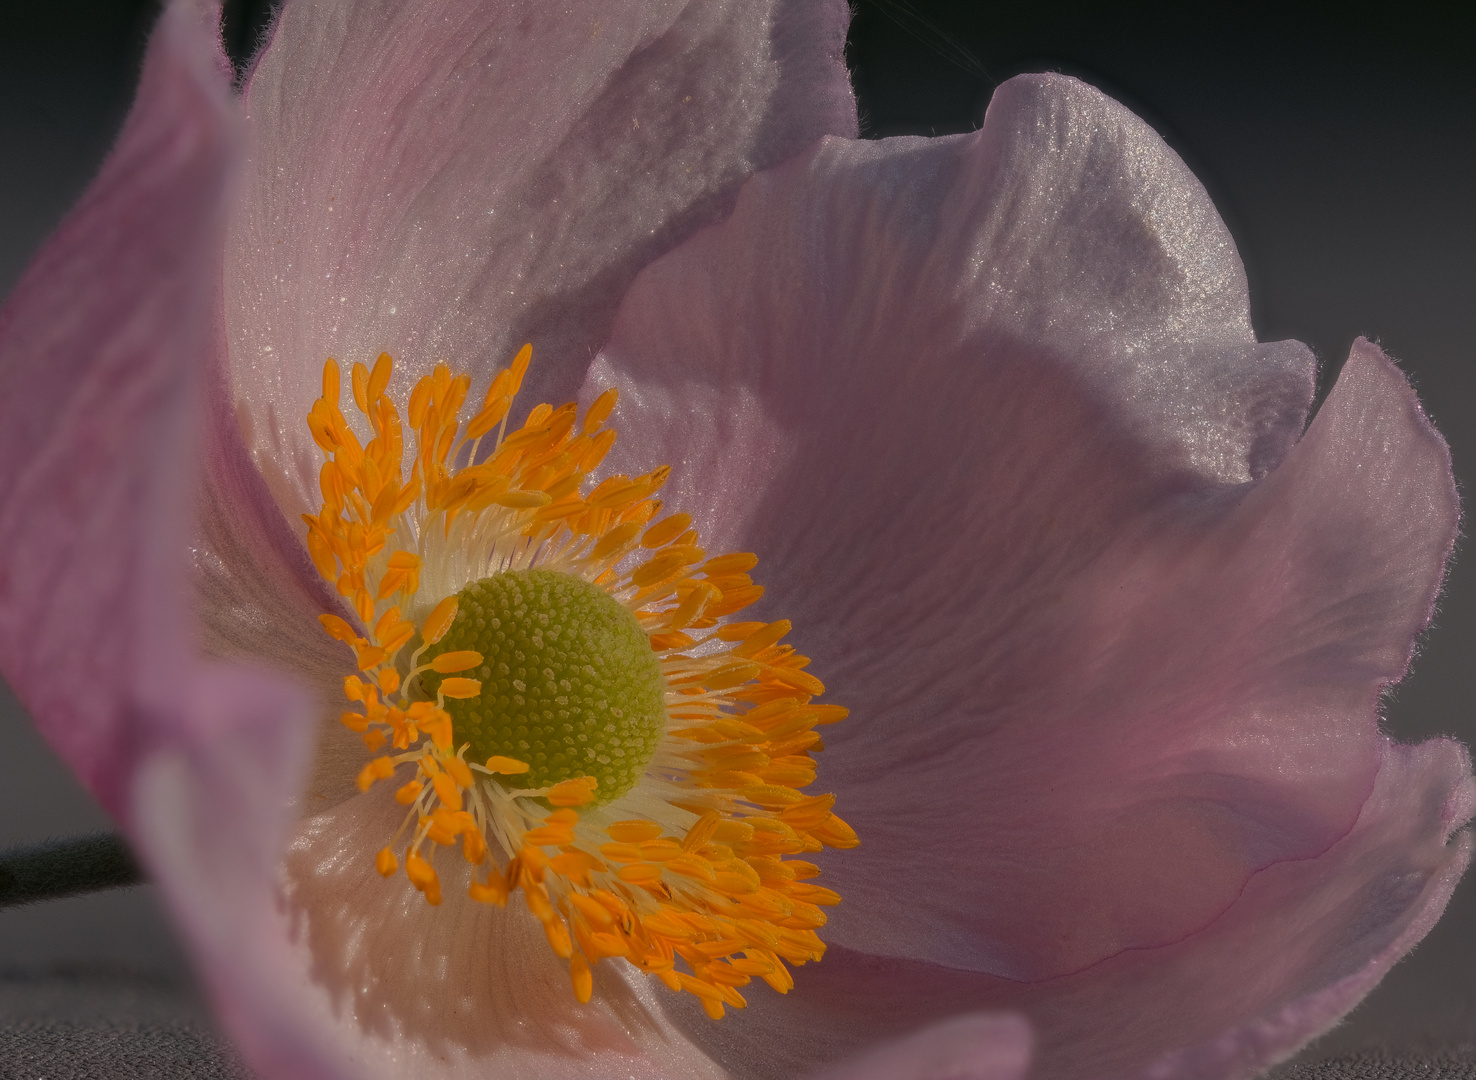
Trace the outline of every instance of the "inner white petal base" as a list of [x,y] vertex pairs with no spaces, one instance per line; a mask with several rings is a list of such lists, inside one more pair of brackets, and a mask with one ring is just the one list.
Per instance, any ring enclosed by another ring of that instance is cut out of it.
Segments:
[[401,874],[386,881],[374,869],[374,854],[404,814],[385,786],[300,823],[284,860],[282,907],[294,960],[345,1047],[362,1047],[362,1063],[377,1062],[374,1075],[566,1077],[634,1074],[700,1078],[728,1076],[666,1022],[653,996],[667,991],[617,962],[596,965],[594,1000],[583,1006],[570,994],[567,965],[550,951],[540,925],[516,894],[504,910],[474,903],[465,895],[470,873],[460,858],[440,860],[445,901],[432,909]]

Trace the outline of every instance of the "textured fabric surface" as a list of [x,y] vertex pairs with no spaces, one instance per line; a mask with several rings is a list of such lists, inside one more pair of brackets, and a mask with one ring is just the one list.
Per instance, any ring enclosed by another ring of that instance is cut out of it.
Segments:
[[0,1080],[186,1080],[249,1080],[250,1075],[233,1050],[215,1033],[203,1007],[185,986],[145,975],[105,972],[41,976],[14,975],[0,979]]
[[[11,975],[0,977],[0,1080],[251,1080],[252,1076],[230,1047],[214,1031],[201,1004],[186,987],[157,977],[115,972],[92,972],[61,975]],[[1267,1074],[1268,1080],[1476,1080],[1476,1044],[1415,1050],[1378,1047],[1321,1057],[1316,1048]]]
[[1469,1051],[1457,1052],[1400,1053],[1374,1049],[1362,1053],[1342,1055],[1324,1060],[1313,1060],[1288,1064],[1270,1075],[1271,1080],[1469,1080],[1476,1077],[1476,1055]]

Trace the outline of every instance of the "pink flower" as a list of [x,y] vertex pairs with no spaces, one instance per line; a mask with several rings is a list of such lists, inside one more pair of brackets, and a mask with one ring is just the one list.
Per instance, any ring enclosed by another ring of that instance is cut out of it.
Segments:
[[[1015,1077],[1174,1077],[1241,1077],[1283,1057],[1339,1019],[1434,923],[1467,860],[1474,790],[1465,750],[1449,740],[1401,747],[1378,733],[1379,692],[1402,675],[1436,594],[1458,515],[1446,450],[1395,366],[1363,342],[1309,426],[1313,361],[1302,345],[1254,341],[1240,262],[1204,191],[1150,129],[1095,91],[1061,76],[1025,77],[1003,85],[974,136],[858,142],[840,58],[844,5],[507,4],[334,5],[290,2],[241,99],[233,97],[201,13],[180,2],[159,23],[134,111],[102,174],[20,283],[1,322],[0,666],[42,730],[124,828],[162,886],[226,1026],[264,1077],[646,1076]],[[611,473],[673,463],[668,500],[691,513],[711,547],[759,553],[769,594],[851,718],[828,734],[823,788],[837,792],[863,845],[819,860],[838,891],[825,958],[722,1022],[613,960],[581,1006],[532,919],[451,897],[437,909],[372,872],[395,808],[353,788],[364,750],[334,723],[347,654],[318,628],[319,614],[346,610],[312,567],[297,514],[316,510],[318,457],[305,423],[325,357],[395,353],[401,390],[444,358],[485,382],[525,338],[540,352],[524,402],[622,391]]]

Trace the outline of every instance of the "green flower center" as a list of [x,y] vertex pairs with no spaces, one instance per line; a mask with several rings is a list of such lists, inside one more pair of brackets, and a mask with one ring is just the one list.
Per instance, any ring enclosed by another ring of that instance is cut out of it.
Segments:
[[[447,651],[476,650],[484,656],[483,666],[461,674],[483,681],[479,697],[444,702],[453,720],[456,746],[469,741],[468,761],[479,762],[498,754],[529,763],[528,773],[498,777],[500,783],[526,788],[543,787],[580,776],[595,776],[598,781],[595,805],[605,804],[635,786],[653,755],[665,729],[664,679],[648,638],[631,612],[600,588],[567,573],[534,569],[504,572],[472,583],[457,593],[458,612],[447,635],[426,653],[426,661]],[[428,672],[422,676],[431,695],[436,693],[441,677]]]

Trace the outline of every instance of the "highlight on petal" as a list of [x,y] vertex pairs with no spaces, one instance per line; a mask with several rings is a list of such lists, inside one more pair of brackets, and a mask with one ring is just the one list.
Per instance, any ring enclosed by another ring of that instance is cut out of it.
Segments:
[[399,396],[441,359],[484,374],[528,340],[547,358],[528,389],[534,400],[565,400],[602,342],[620,297],[638,267],[730,209],[735,188],[753,171],[787,159],[825,133],[855,135],[854,108],[841,55],[849,9],[837,0],[713,0],[490,4],[442,0],[410,4],[305,0],[286,6],[246,85],[244,102],[254,138],[250,180],[233,225],[226,264],[225,321],[246,443],[291,522],[310,508],[317,470],[310,440],[297,422],[315,397],[322,358],[392,355],[404,359],[392,391]]
[[1030,1027],[1020,1016],[977,1014],[952,1018],[885,1045],[858,1060],[823,1070],[814,1080],[1016,1080],[1024,1075],[1030,1060]]
[[[1283,865],[1315,865],[1350,889],[1375,877],[1340,846],[1377,804],[1392,753],[1377,732],[1377,694],[1404,673],[1414,637],[1426,623],[1457,524],[1448,455],[1395,368],[1363,342],[1307,434],[1293,449],[1311,393],[1311,356],[1295,343],[1255,343],[1238,260],[1202,189],[1147,126],[1079,82],[1045,75],[1005,85],[976,136],[860,145],[832,141],[745,186],[734,214],[639,276],[583,394],[622,384],[622,424],[636,434],[610,456],[660,454],[678,460],[668,491],[719,493],[703,531],[780,567],[775,594],[802,598],[805,651],[842,675],[854,722],[831,740],[865,845],[827,869],[847,899],[830,924],[856,958],[845,979],[926,961],[1021,989],[961,1000],[920,974],[910,988],[934,1010],[1023,1007],[1027,986],[1063,985],[1231,925],[1255,883]],[[1234,1009],[1205,1020],[1206,1040],[1327,984],[1302,967],[1259,997],[1245,985]],[[1458,817],[1433,830],[1404,804],[1392,860],[1424,847],[1420,882],[1441,880],[1460,853],[1443,845]],[[1432,743],[1388,798],[1445,798],[1470,770]],[[1089,1040],[1066,1019],[1040,1026],[1041,1054]],[[1416,925],[1438,888],[1390,908],[1385,924]],[[898,1004],[881,992],[848,1029],[855,1041]],[[797,1035],[774,1074],[826,1058]],[[1388,942],[1354,934],[1348,964],[1373,965]],[[1123,1051],[1126,1076],[1158,1051],[1144,1038]],[[805,975],[827,1004],[844,1013],[831,975]],[[1342,909],[1323,913],[1325,933],[1348,931]],[[1316,1033],[1306,1025],[1278,1053]]]
[[174,711],[169,690],[190,666],[190,627],[180,586],[194,475],[189,454],[198,363],[207,352],[227,197],[241,135],[207,24],[188,4],[166,9],[148,54],[134,107],[98,178],[34,260],[0,315],[0,456],[7,480],[0,492],[0,531],[7,567],[0,575],[0,650],[4,676],[54,747],[110,813],[125,816],[131,772],[156,735],[149,728]]
[[[1204,620],[1164,671],[1161,656],[1107,653],[1123,634],[1155,632],[1152,604],[1171,602],[1172,547],[1192,543],[1168,512],[1189,496],[1210,505],[1276,461],[1299,426],[1311,391],[1311,358],[1301,346],[1254,341],[1238,259],[1203,190],[1146,124],[1080,82],[1025,76],[1001,88],[979,134],[944,140],[832,141],[745,186],[733,217],[652,266],[636,282],[585,394],[619,380],[631,435],[611,453],[615,468],[652,452],[680,461],[667,490],[710,511],[703,533],[777,559],[783,594],[802,598],[811,645],[852,680],[868,720],[838,737],[871,831],[847,876],[868,901],[838,910],[833,923],[858,947],[1026,977],[1073,971],[1119,949],[1164,941],[1214,917],[1259,864],[1316,852],[1351,825],[1375,767],[1366,741],[1271,742],[1246,735],[1275,726],[1285,706],[1230,698],[1250,658],[1216,653],[1224,628]],[[921,890],[899,926],[884,898],[895,879],[957,884]],[[1273,783],[1290,748],[1326,790]],[[1255,619],[1242,626],[1242,653],[1259,649]],[[1193,860],[1171,868],[1151,855],[1166,848]],[[1224,617],[1251,616],[1229,589]],[[1196,665],[1204,647],[1227,683]],[[1130,565],[1146,545],[1160,553]]]

